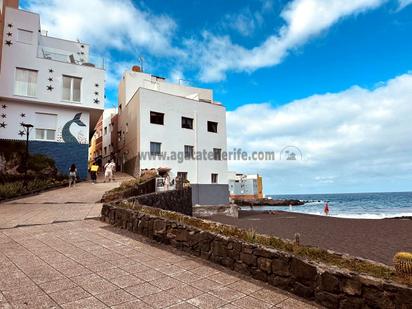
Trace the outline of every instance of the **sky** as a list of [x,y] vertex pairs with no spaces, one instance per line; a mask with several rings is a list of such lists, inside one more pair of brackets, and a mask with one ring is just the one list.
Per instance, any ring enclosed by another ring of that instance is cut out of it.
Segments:
[[[33,0],[19,2],[22,8],[40,13],[42,26],[50,35],[90,43],[93,61],[99,63],[104,59],[106,70],[106,107],[117,106],[117,85],[123,71],[140,62],[138,57],[143,57],[144,70],[172,81],[214,89],[214,99],[223,103],[227,109],[228,150],[241,149],[249,152],[260,151],[275,151],[275,160],[249,161],[229,161],[229,171],[262,174],[265,194],[285,194],[412,191],[412,127],[410,119],[412,114],[412,0],[235,0],[217,1],[150,0],[145,1],[117,0]],[[298,149],[298,160],[281,160],[281,152],[287,149]]]

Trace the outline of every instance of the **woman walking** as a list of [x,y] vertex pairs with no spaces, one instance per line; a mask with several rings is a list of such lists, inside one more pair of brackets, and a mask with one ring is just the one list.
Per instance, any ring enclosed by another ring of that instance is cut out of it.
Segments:
[[69,169],[69,189],[73,184],[73,188],[75,186],[77,175],[77,169],[75,164],[73,163]]

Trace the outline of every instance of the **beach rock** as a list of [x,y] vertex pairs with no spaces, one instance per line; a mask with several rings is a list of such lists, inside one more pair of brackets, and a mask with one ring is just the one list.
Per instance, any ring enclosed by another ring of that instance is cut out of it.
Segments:
[[357,298],[346,298],[342,300],[341,300],[339,309],[356,309],[367,308],[364,303],[363,299]]
[[278,199],[280,200],[268,199],[264,198],[260,199],[235,199],[233,203],[239,206],[290,206],[288,205],[297,206],[304,205],[304,202],[299,200],[284,200]]

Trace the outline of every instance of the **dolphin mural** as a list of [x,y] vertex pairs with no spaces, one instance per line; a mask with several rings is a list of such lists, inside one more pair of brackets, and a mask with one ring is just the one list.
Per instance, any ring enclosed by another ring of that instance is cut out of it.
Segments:
[[75,136],[72,135],[70,131],[70,126],[74,123],[78,125],[79,126],[86,126],[80,119],[82,113],[77,113],[72,120],[68,121],[64,126],[62,130],[62,137],[65,143],[79,143]]

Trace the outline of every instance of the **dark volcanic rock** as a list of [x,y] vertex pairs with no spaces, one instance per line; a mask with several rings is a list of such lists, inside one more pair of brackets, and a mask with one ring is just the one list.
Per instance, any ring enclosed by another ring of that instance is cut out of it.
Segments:
[[288,205],[297,206],[304,205],[304,202],[299,200],[278,200],[262,198],[263,199],[235,199],[233,202],[239,206],[290,206]]

